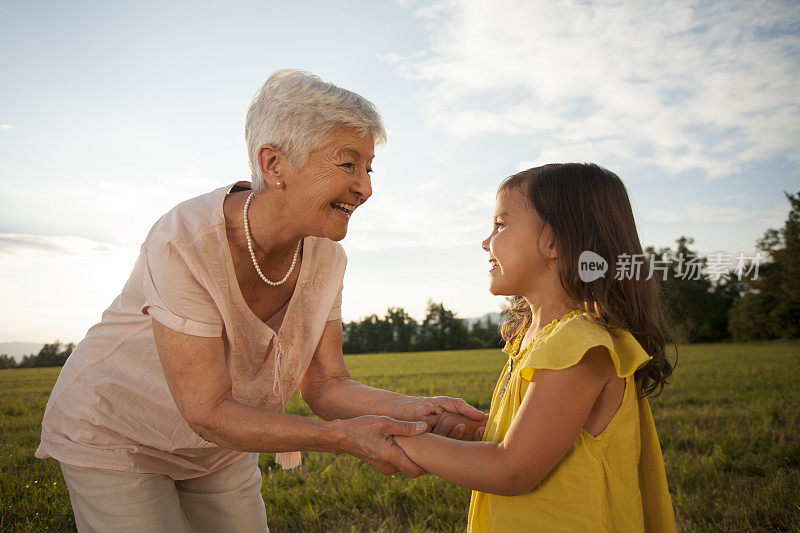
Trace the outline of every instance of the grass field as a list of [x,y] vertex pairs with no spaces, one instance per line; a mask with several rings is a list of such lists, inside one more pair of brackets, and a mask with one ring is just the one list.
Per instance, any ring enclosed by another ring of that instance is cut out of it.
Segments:
[[[800,342],[679,346],[680,360],[671,384],[660,398],[651,403],[662,445],[679,528],[683,531],[800,531]],[[349,456],[306,453],[301,468],[286,473],[275,467],[272,454],[262,454],[263,492],[271,531],[463,531],[470,493],[427,475],[413,481],[401,476],[384,477]],[[75,530],[67,491],[56,461],[34,459],[42,413],[60,369],[0,370],[0,531]],[[462,397],[485,410],[505,356],[497,350],[347,356],[347,364],[355,378],[367,384],[417,395],[445,394]],[[286,411],[309,415],[308,408],[294,397]]]

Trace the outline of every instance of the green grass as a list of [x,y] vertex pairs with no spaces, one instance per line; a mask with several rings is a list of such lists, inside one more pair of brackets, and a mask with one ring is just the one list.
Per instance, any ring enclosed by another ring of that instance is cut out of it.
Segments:
[[[800,341],[742,344],[681,345],[679,362],[671,384],[651,404],[662,445],[679,528],[683,531],[800,531]],[[399,475],[384,477],[351,457],[306,452],[302,467],[287,473],[275,467],[272,454],[262,454],[263,491],[272,531],[464,531],[469,492],[427,475],[413,481]],[[38,442],[40,420],[48,397],[60,369],[0,370],[0,531],[75,530],[67,490],[55,460],[39,460],[32,457]],[[505,357],[497,350],[347,356],[347,364],[355,378],[370,385],[412,394],[460,396],[487,410],[494,383]],[[286,411],[309,415],[309,411],[299,398],[292,398]]]

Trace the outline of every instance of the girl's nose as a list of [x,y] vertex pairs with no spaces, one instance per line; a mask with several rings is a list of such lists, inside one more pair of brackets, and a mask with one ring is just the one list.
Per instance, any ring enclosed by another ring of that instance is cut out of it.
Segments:
[[487,252],[489,251],[489,244],[491,237],[487,237],[482,243],[482,249]]

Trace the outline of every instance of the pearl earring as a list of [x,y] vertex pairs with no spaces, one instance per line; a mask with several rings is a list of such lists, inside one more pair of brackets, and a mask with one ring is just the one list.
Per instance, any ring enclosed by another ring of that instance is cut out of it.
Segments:
[[279,188],[281,187],[281,182],[277,181],[279,182],[276,182],[276,187],[280,187]]

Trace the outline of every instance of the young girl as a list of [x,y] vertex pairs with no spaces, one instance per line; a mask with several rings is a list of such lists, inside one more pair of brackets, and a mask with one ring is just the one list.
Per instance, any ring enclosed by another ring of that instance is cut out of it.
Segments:
[[490,259],[490,291],[496,295],[517,295],[516,305],[507,314],[502,330],[509,359],[496,385],[482,441],[458,441],[432,434],[394,439],[416,464],[450,482],[473,489],[467,531],[676,531],[659,442],[646,395],[659,392],[673,370],[665,355],[665,328],[657,284],[644,261],[638,274],[623,267],[640,262],[643,256],[625,186],[615,174],[594,164],[556,164],[531,169],[507,178],[498,191],[492,234],[482,243]]

